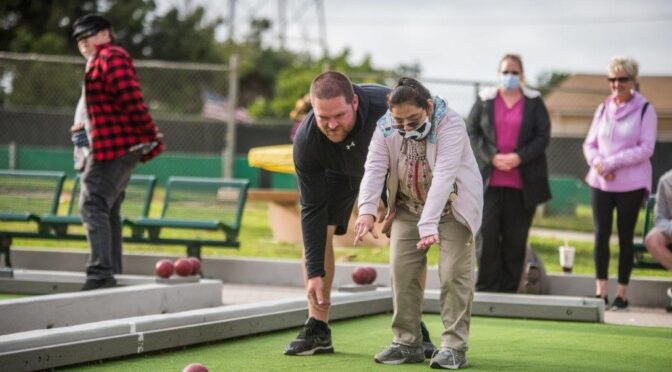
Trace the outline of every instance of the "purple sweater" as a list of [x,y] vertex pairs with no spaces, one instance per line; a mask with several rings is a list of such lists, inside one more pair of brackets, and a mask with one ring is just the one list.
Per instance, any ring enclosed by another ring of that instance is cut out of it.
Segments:
[[[609,98],[597,108],[589,131],[583,146],[584,155],[590,168],[586,181],[591,187],[610,192],[623,192],[646,188],[650,193],[652,184],[652,166],[650,160],[654,150],[657,127],[657,116],[654,107],[649,104],[642,118],[642,110],[647,100],[635,91],[633,98],[629,101],[621,105],[617,105],[613,96]],[[611,173],[615,176],[609,182],[592,167],[598,162],[602,162],[605,175]]]

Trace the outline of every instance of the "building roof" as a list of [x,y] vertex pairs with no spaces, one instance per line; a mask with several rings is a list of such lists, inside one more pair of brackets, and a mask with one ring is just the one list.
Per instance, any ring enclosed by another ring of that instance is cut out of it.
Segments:
[[[545,98],[545,102],[551,115],[585,115],[592,116],[599,104],[604,101],[610,93],[605,75],[576,74],[567,78]],[[641,93],[653,104],[659,117],[672,117],[672,76],[640,76],[638,80]]]

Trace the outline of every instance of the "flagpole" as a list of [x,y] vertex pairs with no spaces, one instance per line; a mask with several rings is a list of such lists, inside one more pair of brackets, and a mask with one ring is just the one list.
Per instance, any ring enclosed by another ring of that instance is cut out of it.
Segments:
[[225,148],[223,152],[223,176],[226,178],[233,178],[233,172],[235,152],[236,126],[236,115],[238,95],[238,57],[235,53],[230,56],[229,69],[229,73],[228,106],[228,114],[226,135],[225,142]]

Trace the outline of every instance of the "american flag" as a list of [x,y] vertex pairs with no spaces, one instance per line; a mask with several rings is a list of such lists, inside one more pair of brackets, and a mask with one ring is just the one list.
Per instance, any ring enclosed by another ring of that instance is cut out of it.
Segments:
[[[204,117],[217,120],[224,121],[228,120],[229,107],[228,100],[219,94],[205,89],[202,94],[203,104],[203,109],[202,113]],[[245,108],[237,108],[235,114],[235,118],[237,122],[248,123],[252,123],[252,118]]]

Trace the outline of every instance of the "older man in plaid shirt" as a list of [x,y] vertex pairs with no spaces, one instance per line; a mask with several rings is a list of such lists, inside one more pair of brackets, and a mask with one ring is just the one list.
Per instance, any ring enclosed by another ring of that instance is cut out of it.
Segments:
[[81,181],[80,211],[86,230],[91,252],[87,267],[87,278],[83,290],[111,287],[117,284],[113,274],[121,272],[122,248],[120,209],[131,174],[139,161],[148,161],[163,151],[162,137],[150,116],[141,91],[130,55],[122,48],[111,43],[113,39],[110,22],[103,16],[96,14],[88,14],[76,20],[73,26],[73,37],[77,40],[79,51],[87,60],[84,86],[80,106],[86,106],[72,128],[74,145],[87,149]]

